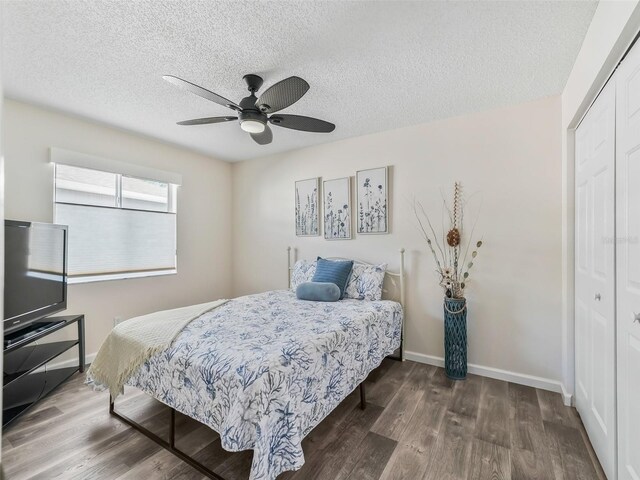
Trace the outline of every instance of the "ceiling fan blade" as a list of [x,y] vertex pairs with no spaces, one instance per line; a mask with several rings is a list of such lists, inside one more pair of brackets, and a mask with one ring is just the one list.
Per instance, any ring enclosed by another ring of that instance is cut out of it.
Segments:
[[272,142],[273,136],[272,131],[268,125],[265,125],[265,130],[261,133],[252,133],[250,134],[253,140],[257,143],[261,145],[266,145]]
[[178,125],[197,125],[210,124],[221,123],[236,120],[238,119],[238,117],[230,116],[224,117],[211,117],[201,118],[183,121],[177,122]]
[[204,88],[182,79],[171,75],[164,75],[163,79],[181,88],[213,102],[240,112],[241,109],[238,105],[231,101]]
[[308,91],[310,87],[308,83],[300,77],[292,76],[281,81],[273,85],[266,90],[262,94],[257,100],[255,104],[262,113],[274,113],[283,109],[295,103]]
[[279,115],[274,115],[269,118],[269,122],[277,126],[301,131],[323,133],[330,133],[335,129],[335,125],[329,122],[310,117],[295,115],[281,114]]

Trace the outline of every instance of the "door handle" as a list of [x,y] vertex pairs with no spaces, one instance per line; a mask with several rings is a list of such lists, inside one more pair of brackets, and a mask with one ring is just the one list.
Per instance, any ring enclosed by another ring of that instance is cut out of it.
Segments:
[[637,322],[640,323],[640,314],[634,312],[634,319],[633,323]]
[[601,295],[600,293],[596,293],[594,298],[595,300],[600,301],[601,299]]

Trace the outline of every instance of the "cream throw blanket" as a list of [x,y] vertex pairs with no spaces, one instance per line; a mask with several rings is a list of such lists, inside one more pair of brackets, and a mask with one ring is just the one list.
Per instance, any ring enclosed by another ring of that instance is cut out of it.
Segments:
[[143,363],[155,354],[169,347],[173,341],[186,325],[203,314],[227,302],[229,300],[217,300],[217,301],[152,313],[127,320],[117,325],[111,332],[102,345],[95,359],[92,363],[87,373],[87,383],[93,383],[96,388],[108,388],[113,399],[123,392],[124,384]]

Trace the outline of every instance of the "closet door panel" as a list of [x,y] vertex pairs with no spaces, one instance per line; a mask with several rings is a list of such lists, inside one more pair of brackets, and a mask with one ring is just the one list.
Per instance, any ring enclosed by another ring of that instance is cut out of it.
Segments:
[[576,295],[575,299],[576,367],[576,405],[600,462],[609,478],[615,478],[616,463],[615,382],[615,201],[615,83],[611,82],[604,88],[576,131],[576,242],[575,275]]
[[612,259],[610,253],[611,247],[609,243],[613,241],[611,227],[613,223],[614,212],[611,208],[611,201],[607,196],[612,197],[611,185],[613,180],[613,176],[609,165],[605,165],[593,174],[593,227],[594,231],[593,256],[593,276],[602,282],[612,281],[612,275],[610,275],[612,265]]
[[[627,285],[631,290],[637,294],[640,290],[640,270],[635,268],[628,268],[640,264],[640,210],[637,205],[640,205],[640,161],[640,144],[633,146],[638,149],[629,154],[625,161],[627,165],[626,194],[626,204],[624,207],[627,213],[624,226],[622,227],[626,229],[629,240],[626,246],[625,254],[628,260],[627,267]],[[636,126],[640,131],[640,124]]]
[[588,367],[589,363],[587,353],[587,349],[591,342],[589,332],[589,311],[586,305],[580,299],[576,299],[575,312],[575,332],[576,340],[575,350],[576,360],[575,359],[576,397],[580,399],[580,403],[585,403],[591,389],[588,373]]
[[617,102],[616,135],[616,208],[618,245],[616,272],[617,276],[618,394],[618,464],[619,478],[623,480],[640,480],[640,314],[640,248],[640,44],[637,44],[628,54],[616,73]]
[[609,384],[614,376],[613,372],[609,371],[611,364],[605,361],[599,361],[607,358],[610,354],[610,349],[608,344],[602,339],[612,338],[608,331],[610,327],[610,320],[604,317],[597,312],[593,310],[591,324],[592,328],[591,335],[591,340],[592,348],[590,354],[593,359],[592,370],[592,381],[593,385],[591,403],[591,412],[593,416],[598,423],[598,427],[606,436],[613,428],[613,419],[608,419],[609,414],[609,410],[613,408],[614,401],[611,397],[612,392],[605,388],[599,387]]
[[590,395],[591,387],[588,372],[590,371],[588,349],[591,344],[589,324],[589,308],[578,293],[587,290],[589,286],[587,282],[589,271],[589,252],[588,237],[590,204],[589,183],[585,180],[584,169],[584,164],[590,157],[589,149],[590,145],[588,134],[589,124],[586,120],[576,133],[576,171],[581,173],[576,178],[575,243],[576,294],[575,303],[575,334],[576,338],[575,351],[575,376],[577,396],[583,404]]
[[588,275],[588,237],[589,201],[589,194],[588,190],[589,186],[587,182],[583,180],[576,188],[576,262],[575,262],[577,271],[582,275]]

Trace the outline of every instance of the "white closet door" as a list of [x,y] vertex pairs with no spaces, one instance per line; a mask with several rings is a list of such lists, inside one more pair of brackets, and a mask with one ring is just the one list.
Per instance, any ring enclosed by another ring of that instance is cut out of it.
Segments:
[[640,474],[640,200],[640,43],[631,50],[616,73],[617,93],[617,151],[616,155],[617,173],[617,229],[618,237],[617,260],[617,280],[618,382],[618,405],[619,435],[618,439],[619,461],[619,479],[640,480]]
[[575,288],[576,405],[600,462],[609,479],[614,479],[616,474],[615,353],[615,196],[615,82],[612,81],[604,88],[576,131],[576,149]]

